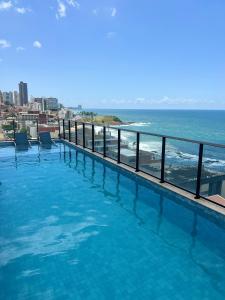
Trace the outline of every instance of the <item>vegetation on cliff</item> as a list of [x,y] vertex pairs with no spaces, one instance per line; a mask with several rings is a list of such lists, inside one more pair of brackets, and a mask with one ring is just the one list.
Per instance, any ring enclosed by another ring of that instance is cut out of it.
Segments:
[[102,124],[120,124],[123,122],[117,116],[109,115],[99,115],[93,112],[88,112],[84,111],[79,114],[82,116],[82,121],[85,122],[92,122]]

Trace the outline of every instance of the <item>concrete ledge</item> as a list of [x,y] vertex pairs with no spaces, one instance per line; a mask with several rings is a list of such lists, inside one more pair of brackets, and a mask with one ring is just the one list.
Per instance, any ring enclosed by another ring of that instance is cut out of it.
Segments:
[[191,193],[183,190],[168,183],[160,183],[160,180],[148,174],[144,173],[140,171],[136,172],[135,169],[132,168],[122,163],[118,163],[114,160],[108,157],[103,157],[103,155],[96,152],[92,152],[91,150],[87,148],[83,148],[83,147],[72,142],[70,142],[66,140],[62,140],[64,143],[74,147],[85,153],[87,153],[92,156],[97,157],[101,160],[105,161],[116,167],[126,171],[132,174],[157,185],[166,190],[168,190],[189,200],[192,202],[202,206],[208,209],[218,213],[224,216],[225,216],[225,208],[211,202],[204,198],[196,199],[195,200],[195,196]]

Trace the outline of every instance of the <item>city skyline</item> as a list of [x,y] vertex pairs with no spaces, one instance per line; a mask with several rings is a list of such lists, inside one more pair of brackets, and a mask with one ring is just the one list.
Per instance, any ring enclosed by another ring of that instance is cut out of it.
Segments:
[[[175,0],[169,3],[161,0],[157,1],[143,1],[134,7],[128,0],[122,2],[114,0],[108,1],[89,1],[47,0],[43,6],[36,0],[31,1],[22,0],[18,1],[0,0],[0,28],[4,28],[0,33],[0,90],[15,90],[16,83],[22,80],[29,83],[29,94],[35,97],[45,95],[57,97],[65,106],[74,106],[79,103],[88,108],[188,108],[225,109],[225,90],[224,86],[225,74],[224,64],[225,60],[224,46],[225,42],[224,34],[225,22],[223,15],[225,5],[224,1],[220,0],[215,3],[209,0],[203,2]],[[23,36],[17,33],[23,31]]]

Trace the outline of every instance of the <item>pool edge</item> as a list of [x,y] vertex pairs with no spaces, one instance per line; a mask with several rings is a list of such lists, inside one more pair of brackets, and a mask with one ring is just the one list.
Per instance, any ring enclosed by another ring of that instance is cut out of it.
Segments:
[[87,148],[83,148],[83,146],[77,145],[75,143],[65,140],[61,139],[61,142],[71,146],[80,150],[94,157],[96,157],[103,161],[105,161],[116,167],[126,171],[129,173],[139,177],[145,180],[155,184],[165,190],[168,190],[191,201],[208,209],[221,215],[225,216],[225,208],[211,202],[206,199],[201,197],[200,199],[195,199],[195,195],[187,191],[185,191],[171,184],[166,182],[162,183],[156,178],[152,176],[141,171],[136,172],[135,169],[132,168],[127,165],[121,163],[119,164],[114,160],[108,157],[104,157],[102,154],[95,152]]

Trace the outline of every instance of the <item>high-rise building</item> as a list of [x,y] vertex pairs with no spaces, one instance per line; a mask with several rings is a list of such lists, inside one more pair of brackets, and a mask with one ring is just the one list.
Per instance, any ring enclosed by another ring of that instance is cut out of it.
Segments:
[[3,102],[6,104],[13,104],[13,93],[11,92],[3,92]]
[[19,106],[20,105],[20,101],[19,94],[17,91],[14,91],[13,94],[13,102],[15,106]]
[[57,110],[58,108],[58,99],[56,98],[46,98],[45,100],[46,106],[46,110]]
[[19,84],[19,93],[20,105],[22,106],[28,104],[28,96],[27,83],[25,83],[21,81]]
[[3,104],[3,95],[1,89],[0,92],[0,104]]

